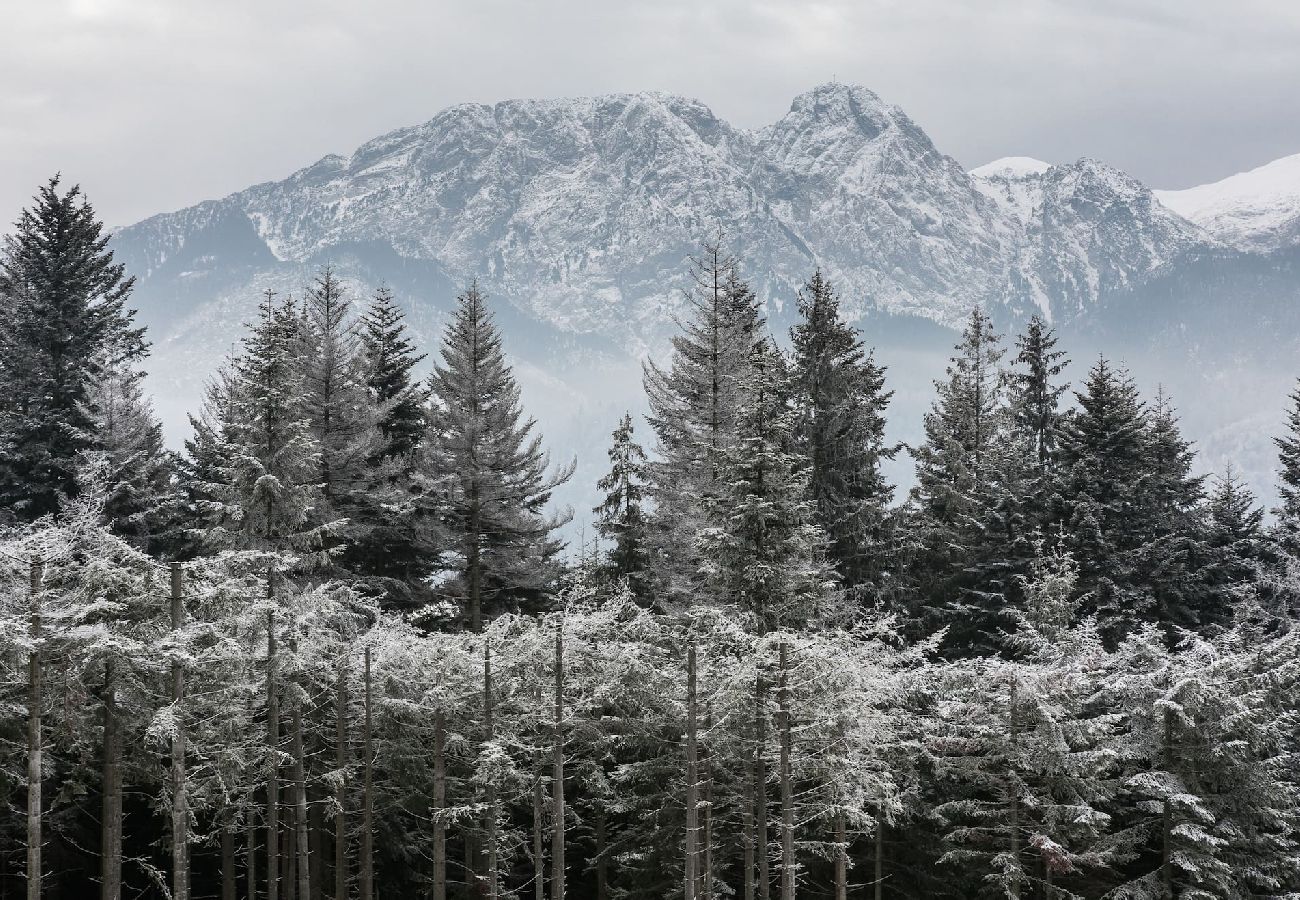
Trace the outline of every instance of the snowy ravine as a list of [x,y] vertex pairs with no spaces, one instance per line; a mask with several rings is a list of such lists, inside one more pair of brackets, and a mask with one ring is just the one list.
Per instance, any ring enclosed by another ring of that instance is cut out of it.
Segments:
[[[828,83],[799,96],[779,122],[754,132],[734,128],[696,100],[656,93],[460,105],[275,181],[118,230],[112,248],[139,280],[135,298],[154,344],[151,386],[173,442],[180,439],[203,386],[266,288],[297,293],[316,267],[329,261],[360,296],[382,282],[391,285],[428,350],[456,293],[474,277],[493,298],[529,404],[560,457],[579,451],[579,506],[619,413],[640,407],[639,358],[662,347],[673,326],[689,254],[720,227],[782,332],[796,288],[818,266],[829,275],[887,364],[898,393],[890,420],[901,438],[912,438],[952,337],[949,328],[979,303],[1010,329],[1036,311],[1060,325],[1080,360],[1100,348],[1132,363],[1140,380],[1168,382],[1214,465],[1231,449],[1261,489],[1267,473],[1266,435],[1280,416],[1288,373],[1277,354],[1296,355],[1300,191],[1297,157],[1212,186],[1158,195],[1120,170],[1089,158],[1058,165],[1014,157],[967,172],[902,111],[865,88]],[[1207,384],[1268,362],[1276,375],[1255,382],[1247,398],[1207,397]]]

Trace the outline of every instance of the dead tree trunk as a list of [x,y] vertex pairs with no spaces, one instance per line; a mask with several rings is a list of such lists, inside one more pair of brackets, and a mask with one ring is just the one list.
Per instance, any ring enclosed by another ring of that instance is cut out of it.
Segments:
[[564,715],[563,692],[564,680],[563,627],[561,622],[557,626],[555,642],[555,682],[553,752],[553,795],[552,812],[553,822],[552,845],[552,900],[565,900],[565,822],[566,816],[564,782]]
[[779,649],[780,681],[779,703],[780,721],[780,774],[782,838],[781,900],[794,900],[795,888],[795,862],[793,842],[794,822],[791,771],[791,721],[788,668],[788,645],[782,640]]
[[847,869],[848,849],[845,819],[843,811],[836,812],[835,823],[835,839],[837,846],[834,866],[835,888],[835,900],[847,900]]
[[233,826],[231,811],[228,807],[222,811],[220,846],[221,858],[222,900],[236,900],[236,891],[235,852]]
[[[306,783],[304,730],[301,690],[299,690],[292,707],[292,744],[293,762],[292,766],[294,819],[294,853],[297,890],[296,894],[299,900],[311,900],[309,831]],[[291,650],[296,653],[297,643],[291,632]]]
[[248,900],[257,900],[257,880],[256,843],[257,833],[250,807],[245,825],[245,842],[246,896]]
[[697,803],[697,757],[696,708],[697,700],[696,647],[692,641],[687,648],[687,710],[685,810],[686,822],[684,854],[684,900],[695,900],[697,884]]
[[40,589],[43,572],[43,564],[35,559],[31,562],[29,587],[30,609],[29,634],[32,644],[28,668],[28,705],[27,856],[26,880],[28,900],[41,900],[42,886],[42,784],[43,762],[42,724],[43,692],[43,663],[41,658],[42,620]]
[[756,733],[755,754],[755,817],[756,833],[755,846],[758,864],[758,892],[760,900],[770,900],[770,889],[771,885],[768,826],[768,804],[766,758],[767,724],[766,701],[766,687],[761,672],[756,676],[755,699]]
[[446,822],[444,817],[446,812],[445,735],[444,712],[440,709],[435,713],[434,730],[434,810],[432,859],[433,863],[433,900],[446,900],[447,874],[446,835]]
[[755,783],[756,779],[754,750],[751,746],[742,804],[742,845],[743,849],[742,870],[742,900],[755,900],[755,854],[756,836],[754,806],[756,799]]
[[[172,700],[174,705],[175,727],[172,743],[172,855],[173,875],[172,900],[189,900],[188,841],[188,811],[186,791],[187,786],[185,765],[186,747],[185,722],[182,707],[185,688],[185,666],[179,658],[172,663]],[[170,566],[171,596],[171,626],[174,636],[181,630],[183,614],[181,565],[174,561]]]
[[110,658],[105,660],[103,756],[103,785],[101,835],[101,897],[105,900],[121,900],[122,842],[122,752],[120,728],[117,715],[116,672],[115,661]]
[[334,900],[346,900],[348,868],[346,849],[346,771],[348,762],[347,731],[347,696],[346,661],[338,664],[336,687],[336,766],[338,773],[335,789],[334,848]]
[[[707,900],[712,897],[713,860],[712,855],[712,791],[713,787],[710,755],[707,746],[701,750],[703,769],[701,778],[702,784],[702,819],[701,828],[702,838],[700,851],[702,860],[701,865],[701,897]],[[711,704],[706,702],[705,727],[706,733],[712,728]]]
[[541,777],[536,777],[534,781],[532,837],[532,846],[534,870],[534,900],[545,900],[545,879],[544,842],[543,838],[545,806],[544,790]]
[[[497,821],[498,815],[496,789],[494,784],[489,780],[485,786],[485,808],[484,829],[486,840],[486,889],[489,900],[498,900],[498,850]],[[485,637],[483,651],[483,676],[485,737],[487,742],[493,741],[495,735],[493,714],[494,710],[490,644]]]
[[[266,814],[267,900],[279,900],[280,861],[279,856],[279,804],[280,800],[279,771],[279,717],[277,681],[277,652],[274,607],[269,607],[267,613],[267,686],[268,770],[266,792]],[[268,570],[268,599],[274,601],[274,571]]]
[[361,882],[361,900],[373,900],[373,732],[372,661],[371,647],[366,647],[364,658],[364,721],[363,732],[364,754],[363,787]]
[[308,792],[308,816],[310,840],[309,857],[310,900],[322,900],[324,889],[324,859],[325,827],[322,806],[322,798],[318,790]]

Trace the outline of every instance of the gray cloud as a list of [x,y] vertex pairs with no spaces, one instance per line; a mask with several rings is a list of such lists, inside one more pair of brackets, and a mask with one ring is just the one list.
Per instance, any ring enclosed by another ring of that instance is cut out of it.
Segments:
[[945,151],[970,167],[1002,155],[1033,155],[1056,162],[1091,154],[1160,187],[1179,187],[1217,178],[1300,150],[1294,86],[1300,83],[1300,6],[1288,0],[931,0],[453,0],[224,0],[220,4],[166,0],[43,0],[9,5],[0,32],[0,217],[11,222],[38,182],[57,169],[83,184],[109,222],[124,223],[281,176],[330,152],[343,152],[384,131],[421,121],[455,102],[657,89],[698,97],[739,126],[759,127],[782,115],[793,95],[830,78],[865,84],[908,111]]

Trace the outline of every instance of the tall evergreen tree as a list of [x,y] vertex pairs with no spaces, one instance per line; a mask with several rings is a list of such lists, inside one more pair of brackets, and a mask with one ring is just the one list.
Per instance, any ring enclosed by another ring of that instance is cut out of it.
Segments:
[[469,628],[480,631],[484,617],[502,611],[538,607],[554,579],[555,559],[561,545],[554,532],[566,519],[543,514],[553,490],[572,476],[573,464],[548,475],[549,457],[541,449],[541,437],[533,434],[535,421],[524,418],[519,403],[519,391],[483,293],[474,283],[458,297],[458,306],[444,334],[441,357],[430,378],[432,401],[428,438],[428,472],[444,480],[439,498],[440,516],[452,546],[440,565],[452,577],[444,586],[449,598],[462,603]]
[[244,338],[242,352],[229,362],[228,372],[218,388],[210,392],[203,418],[205,425],[191,444],[191,471],[208,480],[190,487],[206,517],[204,541],[208,547],[262,550],[298,555],[305,570],[319,568],[326,563],[327,536],[338,523],[321,521],[320,454],[305,407],[301,364],[303,321],[297,304],[287,297],[281,300],[268,291],[259,307],[259,317]]
[[814,520],[816,505],[807,498],[807,482],[793,447],[795,423],[785,362],[777,349],[764,339],[752,350],[749,379],[740,396],[737,410],[735,446],[724,468],[717,526],[701,534],[706,580],[711,596],[737,605],[751,613],[760,632],[804,624],[836,614],[829,602],[834,598],[835,576],[826,562],[826,536]]
[[739,392],[747,381],[752,350],[762,338],[763,322],[757,298],[739,275],[737,261],[724,252],[720,238],[705,244],[700,255],[692,258],[692,288],[684,295],[688,314],[673,342],[669,367],[665,370],[652,362],[646,365],[644,379],[650,410],[648,420],[657,438],[656,457],[649,467],[649,487],[655,510],[652,522],[653,563],[658,589],[673,602],[688,602],[700,599],[702,564],[697,545],[700,534],[717,524],[717,504],[722,494],[722,475],[734,446]]
[[647,521],[644,506],[646,455],[634,438],[634,425],[630,413],[625,413],[614,433],[608,453],[611,468],[597,483],[597,488],[605,497],[593,510],[597,515],[596,530],[613,545],[607,553],[608,565],[615,578],[626,579],[634,596],[643,601],[648,599],[647,569],[648,561]]
[[107,248],[108,236],[78,186],[61,193],[58,175],[39,189],[31,207],[23,211],[0,256],[0,306],[7,324],[0,374],[0,507],[24,521],[59,510],[61,498],[77,495],[77,456],[98,446],[93,388],[113,355],[119,364],[129,364],[146,353],[142,329],[136,327],[126,303],[134,283]]
[[1045,471],[1051,468],[1056,453],[1062,422],[1061,398],[1069,389],[1068,384],[1058,380],[1070,361],[1064,351],[1058,350],[1055,331],[1034,315],[1023,333],[1016,339],[1017,353],[1009,377],[1010,404],[1014,423],[1026,436],[1039,468]]
[[372,398],[382,411],[379,424],[384,440],[379,453],[384,458],[411,459],[424,434],[427,423],[424,405],[428,398],[427,389],[413,377],[413,371],[425,358],[425,354],[417,354],[415,346],[407,336],[403,313],[387,287],[379,287],[362,319],[361,339],[364,349],[368,385]]
[[1274,511],[1276,519],[1275,531],[1278,542],[1286,553],[1293,557],[1300,557],[1300,385],[1290,396],[1292,405],[1287,415],[1285,432],[1274,439],[1279,452],[1279,462],[1278,491],[1280,499],[1279,505]]
[[801,321],[792,328],[794,401],[796,405],[798,446],[807,466],[809,496],[816,506],[817,520],[829,539],[828,555],[851,597],[859,603],[872,598],[880,592],[882,574],[888,568],[887,507],[894,491],[881,470],[882,462],[893,458],[898,449],[885,444],[885,412],[893,392],[885,391],[885,371],[864,348],[857,331],[841,318],[839,297],[818,269],[797,297]]

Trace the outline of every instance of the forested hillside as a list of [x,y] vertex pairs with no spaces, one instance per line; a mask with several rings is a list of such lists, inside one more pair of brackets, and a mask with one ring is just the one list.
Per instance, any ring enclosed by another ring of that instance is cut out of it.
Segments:
[[[418,346],[388,290],[358,297],[328,265],[297,295],[268,293],[209,386],[182,454],[168,451],[141,381],[150,346],[131,309],[132,282],[85,197],[54,179],[41,189],[0,254],[0,837],[0,897],[336,898],[835,898],[1243,898],[1300,896],[1300,388],[1276,439],[1279,507],[1266,514],[1232,470],[1202,478],[1177,409],[1203,398],[1141,394],[1125,368],[1104,356],[1077,361],[1041,318],[1005,335],[978,305],[967,316],[914,447],[889,443],[890,375],[841,309],[842,298],[825,272],[808,271],[787,336],[776,334],[725,235],[707,235],[683,270],[689,286],[668,356],[644,366],[645,419],[614,419],[593,533],[565,548],[551,494],[575,475],[572,460],[552,460],[521,396],[490,295],[466,283],[437,346]],[[903,497],[885,476],[888,462],[911,458],[916,485]]]

